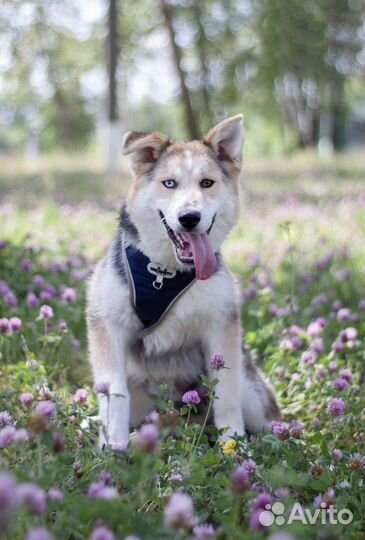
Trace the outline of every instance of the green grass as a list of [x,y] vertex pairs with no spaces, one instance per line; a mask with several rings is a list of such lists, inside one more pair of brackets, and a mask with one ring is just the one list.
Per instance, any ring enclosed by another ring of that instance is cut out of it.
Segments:
[[[0,251],[0,280],[6,283],[17,299],[17,306],[9,306],[1,282],[0,318],[18,317],[23,321],[21,330],[0,334],[0,411],[9,410],[16,429],[28,429],[30,441],[2,445],[0,469],[11,471],[18,483],[31,482],[46,491],[55,486],[63,491],[63,502],[49,500],[46,509],[38,514],[13,501],[16,492],[7,491],[0,501],[0,539],[23,540],[27,530],[38,525],[47,528],[57,540],[87,540],[99,522],[110,528],[118,540],[132,533],[145,540],[200,538],[190,527],[172,528],[163,518],[170,494],[180,488],[193,499],[194,515],[199,522],[213,524],[217,540],[260,540],[283,530],[300,540],[334,539],[359,540],[365,537],[364,507],[365,461],[355,455],[365,456],[365,403],[364,310],[359,303],[365,299],[365,179],[360,155],[345,155],[324,163],[309,153],[286,160],[259,160],[246,163],[242,184],[242,210],[239,222],[224,246],[224,255],[242,283],[242,320],[246,347],[272,381],[279,398],[285,422],[301,421],[304,430],[285,432],[281,439],[272,432],[263,433],[250,440],[238,438],[231,449],[216,444],[217,434],[212,426],[200,437],[200,426],[187,421],[187,407],[173,414],[173,405],[163,398],[158,404],[159,450],[150,454],[132,443],[127,452],[100,451],[97,447],[96,397],[90,387],[84,319],[86,274],[107,246],[116,227],[117,213],[130,182],[127,167],[115,175],[105,175],[96,159],[54,157],[27,164],[19,160],[0,161],[0,238],[8,242]],[[314,513],[314,499],[321,495],[328,502],[331,497],[337,510],[350,509],[354,516],[349,525],[287,523],[291,506],[296,503]],[[270,495],[272,502],[281,500],[286,510],[286,524],[257,529],[258,487]],[[31,288],[39,297],[46,286],[33,284],[37,274],[56,289],[53,298],[41,302],[53,307],[54,316],[46,325],[39,317],[39,307],[28,307],[26,297]],[[238,494],[230,475],[246,459],[256,460],[256,470],[249,478],[250,487]],[[114,498],[88,497],[86,493],[104,470],[111,472]],[[58,411],[49,421],[34,412],[38,402],[46,397],[54,402]],[[339,420],[329,414],[328,404],[332,398],[342,398],[346,404],[346,412]],[[352,379],[342,391],[332,387],[343,369],[351,369]],[[85,387],[90,395],[84,404],[72,400],[76,388]],[[324,317],[327,324],[314,337],[308,324]],[[78,293],[75,302],[67,303],[61,295],[66,285]],[[20,403],[20,393],[31,392],[35,398],[29,409]],[[317,349],[314,364],[302,361],[303,352]],[[341,321],[339,307],[350,309],[350,319]],[[4,501],[15,508],[8,524]],[[54,439],[56,433],[64,438],[64,448],[56,447]],[[344,330],[354,328],[356,337],[346,340]],[[341,341],[343,350],[333,351],[332,344]],[[24,259],[31,260],[31,269],[24,270]],[[67,321],[67,330],[59,327],[59,320]],[[343,451],[340,459],[333,454],[334,448]],[[182,481],[170,478],[178,472]]]

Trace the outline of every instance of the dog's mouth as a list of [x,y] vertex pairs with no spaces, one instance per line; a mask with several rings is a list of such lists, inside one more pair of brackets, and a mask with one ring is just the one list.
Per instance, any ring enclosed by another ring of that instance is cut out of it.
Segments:
[[215,255],[208,236],[214,223],[215,217],[213,217],[212,222],[207,232],[200,234],[187,232],[177,233],[170,227],[163,213],[159,211],[161,220],[165,227],[169,238],[172,242],[174,246],[177,259],[184,264],[195,266],[196,274],[197,279],[203,280],[207,279],[215,272],[217,263]]

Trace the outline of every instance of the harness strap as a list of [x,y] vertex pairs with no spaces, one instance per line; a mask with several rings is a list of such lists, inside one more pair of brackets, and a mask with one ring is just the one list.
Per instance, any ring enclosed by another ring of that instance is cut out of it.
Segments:
[[133,246],[127,244],[124,235],[122,237],[122,247],[123,259],[125,266],[132,304],[143,326],[141,337],[152,331],[163,319],[174,304],[191,286],[196,280],[195,269],[185,272],[178,271],[174,269],[169,269],[158,263],[153,262],[139,250]]

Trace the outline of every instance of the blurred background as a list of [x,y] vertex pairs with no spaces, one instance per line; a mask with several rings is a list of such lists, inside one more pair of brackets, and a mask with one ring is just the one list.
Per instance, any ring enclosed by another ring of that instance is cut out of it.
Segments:
[[56,254],[68,252],[100,256],[113,234],[118,211],[130,185],[129,158],[121,156],[122,135],[129,129],[159,130],[174,138],[195,139],[224,117],[243,111],[246,124],[245,160],[242,187],[242,219],[224,247],[232,268],[240,272],[254,251],[272,268],[278,268],[287,258],[288,241],[281,225],[291,222],[291,239],[301,264],[328,249],[353,249],[363,261],[363,240],[365,232],[365,0],[42,0],[1,0],[0,13],[0,234],[15,244],[48,247]]
[[243,111],[246,121],[247,137],[246,156],[272,156],[292,153],[300,149],[312,149],[327,157],[334,152],[365,147],[365,0],[160,0],[2,0],[0,10],[0,150],[2,156],[24,156],[30,160],[46,154],[89,154],[110,169],[118,167],[122,133],[129,129],[159,130],[179,139],[197,138],[213,124],[228,115]]

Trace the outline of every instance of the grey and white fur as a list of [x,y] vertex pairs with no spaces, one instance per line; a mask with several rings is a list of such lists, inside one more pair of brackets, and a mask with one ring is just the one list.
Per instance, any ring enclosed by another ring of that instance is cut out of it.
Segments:
[[209,231],[209,241],[215,253],[219,253],[222,243],[238,218],[238,187],[242,156],[243,134],[242,115],[237,115],[218,124],[202,140],[182,143],[173,141],[159,133],[130,132],[125,136],[123,148],[125,154],[131,154],[134,177],[129,197],[122,211],[118,231],[105,256],[96,267],[88,287],[87,321],[90,358],[95,383],[110,382],[109,408],[105,397],[99,396],[100,445],[128,443],[130,429],[140,423],[154,408],[160,385],[168,384],[172,400],[180,400],[182,391],[199,386],[201,374],[216,376],[209,365],[212,354],[218,352],[224,355],[226,368],[219,371],[213,410],[214,422],[225,440],[233,435],[259,431],[280,415],[273,392],[259,371],[242,351],[239,296],[232,276],[219,254],[215,272],[207,278],[197,279],[171,308],[161,322],[150,331],[144,331],[131,301],[122,249],[123,236],[151,260],[172,269],[183,271],[191,269],[193,262],[185,259],[169,236],[160,216],[162,212],[168,226],[178,236],[186,230],[179,220],[182,214],[194,212],[200,220],[193,232],[205,236]]

